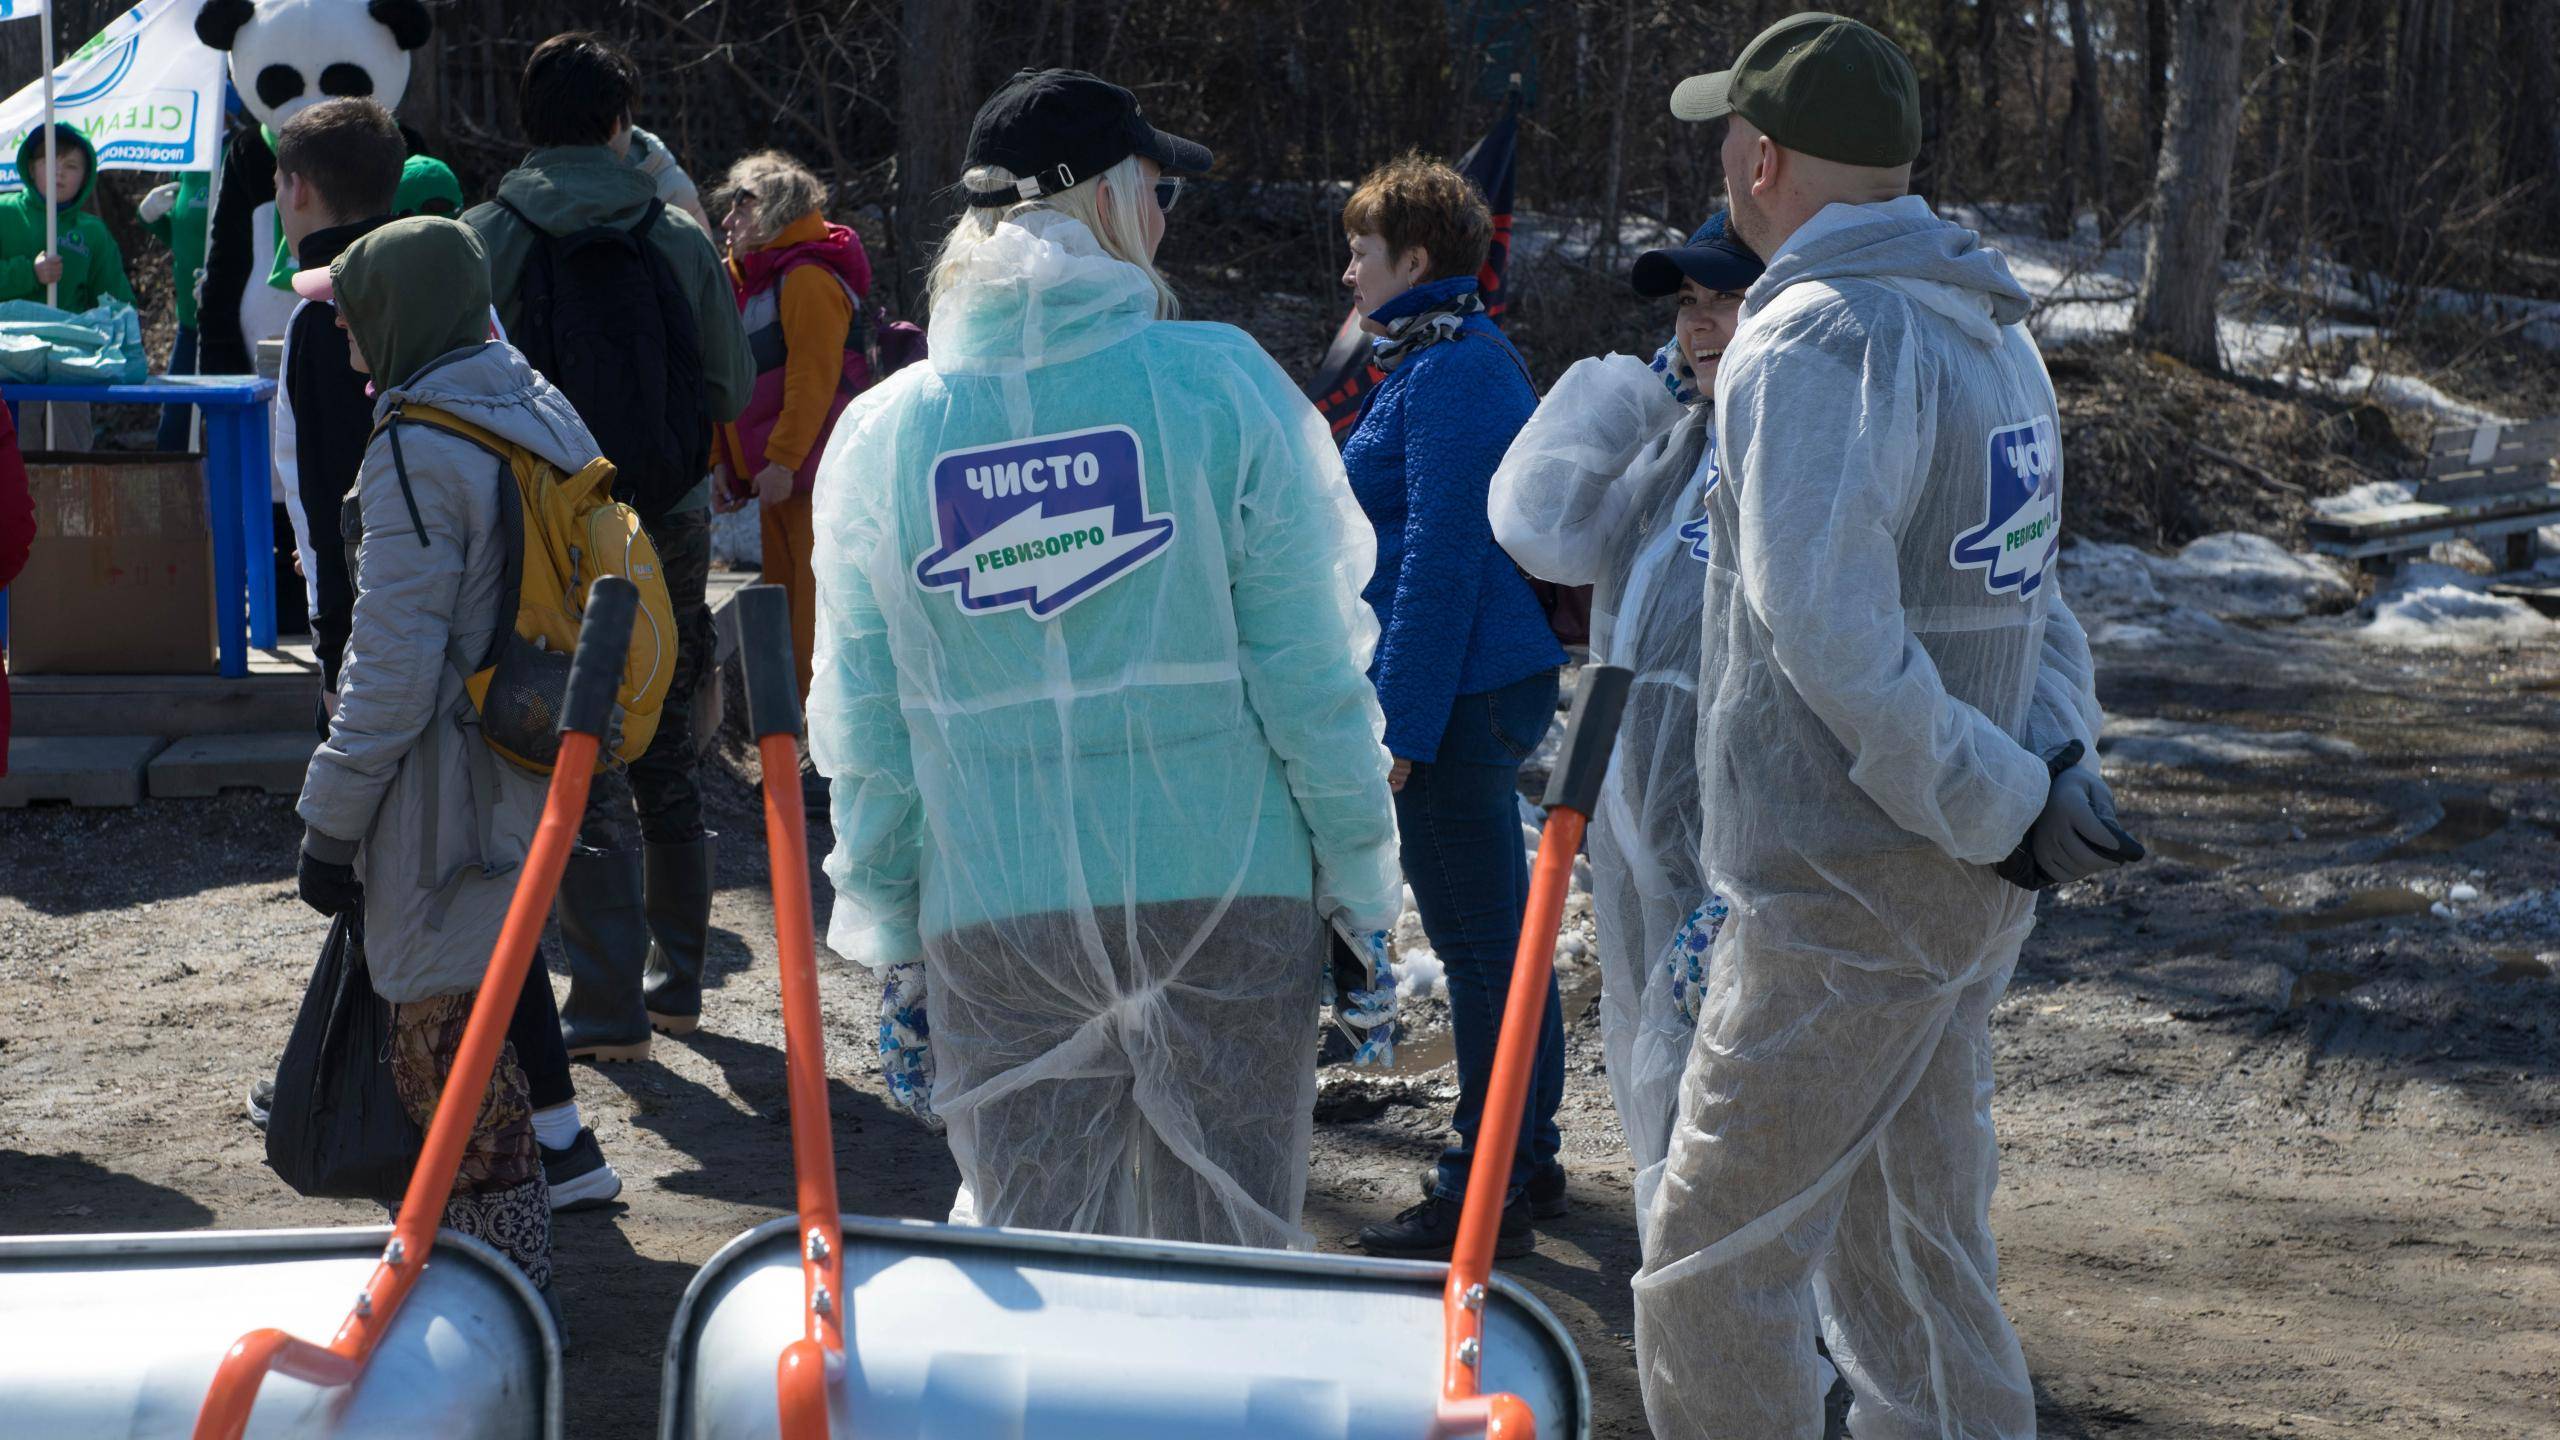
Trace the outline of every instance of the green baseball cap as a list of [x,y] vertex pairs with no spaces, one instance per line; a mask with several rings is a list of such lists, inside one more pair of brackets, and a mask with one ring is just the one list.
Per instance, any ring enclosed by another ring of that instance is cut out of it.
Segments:
[[1916,74],[1903,50],[1864,23],[1826,12],[1803,12],[1771,24],[1746,46],[1730,70],[1687,78],[1674,90],[1669,107],[1679,120],[1706,121],[1738,113],[1778,144],[1814,157],[1855,165],[1891,168],[1914,161],[1922,143]]

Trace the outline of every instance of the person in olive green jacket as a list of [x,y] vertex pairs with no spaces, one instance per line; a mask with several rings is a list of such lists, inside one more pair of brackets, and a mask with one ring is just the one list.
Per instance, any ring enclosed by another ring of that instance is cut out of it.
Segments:
[[[47,284],[58,284],[58,308],[77,313],[92,308],[108,295],[131,304],[134,298],[118,247],[103,221],[84,208],[96,184],[95,151],[88,139],[72,125],[56,123],[56,174],[44,176],[42,129],[29,132],[15,158],[24,187],[0,199],[0,300],[47,300]],[[51,191],[67,191],[72,197],[59,205],[57,255],[47,255],[44,206]]]

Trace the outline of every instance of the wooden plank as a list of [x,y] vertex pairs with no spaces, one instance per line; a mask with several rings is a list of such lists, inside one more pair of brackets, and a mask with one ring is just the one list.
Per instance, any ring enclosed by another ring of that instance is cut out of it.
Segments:
[[2416,500],[2335,515],[2313,515],[2306,524],[2316,532],[2360,534],[2396,528],[2423,528],[2447,524],[2459,526],[2504,518],[2509,515],[2560,512],[2560,485],[2548,484],[2529,490],[2504,493],[2455,502]]
[[[2560,414],[2549,420],[2526,420],[2520,425],[2496,425],[2499,435],[2499,454],[2525,454],[2547,460],[2560,453]],[[2449,459],[2471,466],[2482,463],[2470,458],[2481,434],[2481,425],[2462,425],[2454,430],[2439,430],[2427,439],[2427,462]]]
[[2339,524],[2339,517],[2319,517],[2306,522],[2307,536],[2316,552],[2350,560],[2396,554],[2461,539],[2484,539],[2533,531],[2560,522],[2560,509],[2544,509],[2486,519],[2449,512],[2446,518],[2427,524],[2402,523],[2385,527],[2362,528]]
[[2560,586],[2538,583],[2500,583],[2489,586],[2489,593],[2495,596],[2520,600],[2548,617],[2560,618]]
[[2553,483],[2553,472],[2550,462],[2538,462],[2528,466],[2510,466],[2465,472],[2429,479],[2416,488],[2416,498],[2422,501],[2441,503],[2480,498],[2535,488]]

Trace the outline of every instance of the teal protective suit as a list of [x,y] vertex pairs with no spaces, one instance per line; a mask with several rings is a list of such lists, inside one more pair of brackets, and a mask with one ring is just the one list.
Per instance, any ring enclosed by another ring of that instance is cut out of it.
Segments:
[[932,1094],[965,1181],[959,1215],[992,1223],[1275,1246],[1300,1244],[1317,983],[1329,915],[1362,932],[1391,926],[1400,902],[1382,718],[1364,673],[1377,632],[1358,596],[1375,556],[1325,427],[1288,377],[1246,335],[1230,326],[1157,321],[1154,285],[1062,213],[1034,209],[979,243],[934,311],[932,356],[858,399],[838,424],[814,489],[819,616],[809,721],[814,762],[834,782],[833,949],[875,967],[925,962],[935,1071]]

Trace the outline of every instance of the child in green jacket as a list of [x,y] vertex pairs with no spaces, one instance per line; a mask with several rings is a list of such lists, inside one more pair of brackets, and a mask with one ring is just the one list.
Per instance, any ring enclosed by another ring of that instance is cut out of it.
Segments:
[[[56,173],[45,175],[43,130],[32,130],[20,145],[16,160],[23,188],[0,199],[0,300],[47,300],[47,284],[58,284],[56,306],[75,313],[92,308],[107,295],[131,304],[134,298],[118,247],[103,221],[84,208],[96,185],[96,152],[87,138],[72,125],[56,123]],[[56,255],[45,254],[45,205],[51,192],[59,190],[73,197],[59,206]]]

